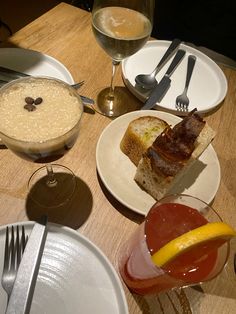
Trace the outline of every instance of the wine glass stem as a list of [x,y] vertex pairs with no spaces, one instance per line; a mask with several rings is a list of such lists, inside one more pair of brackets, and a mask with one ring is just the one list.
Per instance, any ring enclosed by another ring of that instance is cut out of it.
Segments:
[[53,169],[51,164],[46,164],[47,174],[48,176],[47,181],[47,185],[50,187],[55,187],[57,185],[57,181],[54,174]]
[[110,85],[109,96],[110,98],[114,99],[114,81],[117,71],[118,67],[120,62],[113,60],[112,61],[112,76]]

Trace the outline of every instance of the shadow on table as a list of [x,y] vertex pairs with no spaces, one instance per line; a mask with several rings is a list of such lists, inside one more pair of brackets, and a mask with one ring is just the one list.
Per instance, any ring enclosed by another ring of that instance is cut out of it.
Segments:
[[89,188],[86,183],[82,180],[76,176],[76,188],[74,193],[72,197],[69,201],[62,205],[57,207],[51,207],[46,208],[41,206],[33,201],[33,197],[32,193],[36,193],[38,181],[35,185],[33,190],[30,190],[26,200],[26,213],[29,220],[38,221],[45,213],[48,217],[49,222],[57,223],[68,226],[72,228],[77,229],[82,225],[83,225],[88,218],[92,210],[93,202],[92,194]]
[[[203,308],[211,309],[210,313],[219,314],[224,312],[224,309],[232,307],[232,302],[234,302],[236,297],[235,289],[236,277],[230,275],[227,268],[216,278],[204,284],[190,287],[177,289],[156,295],[146,296],[140,296],[133,293],[133,297],[143,314],[154,314],[158,313],[163,314],[198,314],[202,313]],[[232,271],[232,265],[228,265],[230,266]],[[221,301],[219,304],[219,298]]]
[[222,272],[214,279],[201,284],[189,287],[172,290],[167,292],[149,296],[140,296],[133,293],[133,297],[143,314],[154,314],[158,313],[163,314],[198,314],[203,313],[204,309],[212,310],[209,313],[219,314],[224,313],[224,309],[231,309],[233,303],[236,299],[236,276],[234,270],[234,257],[236,250],[236,239],[231,240],[231,248],[228,262]]
[[107,199],[111,204],[117,210],[123,215],[129,219],[139,224],[143,222],[144,218],[144,216],[140,214],[134,212],[127,207],[122,204],[112,196],[112,195],[105,186],[101,180],[99,175],[97,171],[97,178],[103,193]]

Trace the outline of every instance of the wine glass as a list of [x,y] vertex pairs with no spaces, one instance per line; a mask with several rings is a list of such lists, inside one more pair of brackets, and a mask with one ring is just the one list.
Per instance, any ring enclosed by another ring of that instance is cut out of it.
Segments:
[[138,0],[134,1],[124,0],[95,0],[93,5],[92,16],[92,28],[96,39],[99,44],[112,59],[112,75],[110,87],[103,90],[98,94],[96,104],[98,112],[99,111],[104,115],[111,117],[116,117],[121,115],[128,111],[128,106],[129,100],[125,93],[122,93],[122,89],[114,88],[113,84],[117,68],[121,60],[137,52],[146,42],[151,34],[153,22],[154,0]]
[[38,163],[47,164],[35,171],[28,182],[29,189],[35,191],[37,185],[38,193],[30,194],[35,202],[42,206],[51,207],[56,207],[61,205],[68,201],[72,196],[76,186],[76,180],[72,171],[67,167],[60,165],[50,163],[60,158],[69,151],[74,144],[79,134],[79,126],[83,110],[83,105],[81,100],[75,89],[64,82],[57,79],[46,77],[25,77],[13,81],[3,86],[0,90],[0,114],[1,118],[0,133],[0,138],[7,147],[20,157]]

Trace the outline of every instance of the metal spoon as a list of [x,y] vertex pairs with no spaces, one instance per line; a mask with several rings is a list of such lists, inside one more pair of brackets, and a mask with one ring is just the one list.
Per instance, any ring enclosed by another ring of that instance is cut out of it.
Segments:
[[137,85],[147,90],[152,89],[157,85],[157,81],[155,77],[156,75],[171,57],[173,55],[180,44],[182,42],[178,39],[174,39],[154,70],[149,74],[140,74],[135,77],[135,81]]

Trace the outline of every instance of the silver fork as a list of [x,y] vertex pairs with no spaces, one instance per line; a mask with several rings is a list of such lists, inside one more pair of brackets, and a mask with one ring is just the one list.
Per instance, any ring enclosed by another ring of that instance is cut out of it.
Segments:
[[19,228],[18,224],[16,227],[12,226],[10,231],[8,226],[6,229],[5,251],[4,256],[4,263],[2,276],[1,281],[3,289],[6,291],[8,298],[7,302],[8,304],[13,287],[17,272],[19,266],[21,261],[22,256],[28,240],[28,236],[25,236],[25,230],[23,225],[21,228],[21,237]]
[[77,83],[71,85],[73,88],[77,89],[81,87],[84,83],[86,81],[82,80],[84,81],[81,81]]
[[188,61],[186,78],[185,85],[183,93],[176,98],[176,109],[179,111],[188,111],[189,101],[189,97],[188,99],[187,93],[190,81],[195,64],[196,60],[196,57],[193,55],[189,55],[188,57]]

